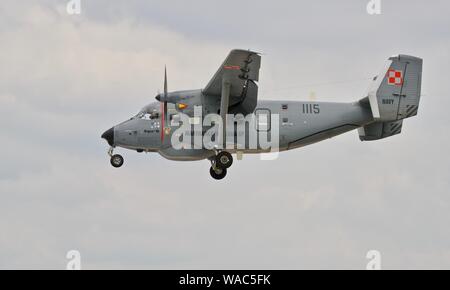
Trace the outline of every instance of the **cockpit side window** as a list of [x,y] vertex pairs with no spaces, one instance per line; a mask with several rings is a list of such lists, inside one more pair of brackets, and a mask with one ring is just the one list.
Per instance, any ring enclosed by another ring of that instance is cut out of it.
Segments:
[[152,112],[141,112],[136,115],[136,118],[144,120],[154,120],[159,119],[159,112],[154,111]]
[[159,112],[152,112],[150,115],[150,119],[154,119],[152,120],[156,119],[159,119]]

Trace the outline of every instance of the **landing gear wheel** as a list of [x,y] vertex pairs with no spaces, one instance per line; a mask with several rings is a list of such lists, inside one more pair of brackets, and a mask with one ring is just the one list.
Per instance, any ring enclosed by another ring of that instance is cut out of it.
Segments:
[[211,167],[210,170],[210,174],[214,179],[219,180],[223,179],[226,175],[227,174],[227,170],[224,168],[217,168]]
[[233,158],[231,154],[229,152],[225,151],[220,151],[215,158],[215,163],[217,167],[225,169],[229,168],[232,164],[233,162]]
[[124,162],[124,160],[122,156],[118,154],[111,156],[110,162],[113,167],[118,168],[122,166]]

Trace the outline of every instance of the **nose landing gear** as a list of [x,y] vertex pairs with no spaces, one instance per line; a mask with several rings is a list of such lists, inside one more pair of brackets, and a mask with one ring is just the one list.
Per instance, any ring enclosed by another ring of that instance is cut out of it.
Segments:
[[117,154],[113,155],[113,153],[114,147],[111,147],[108,152],[108,155],[111,157],[110,162],[113,167],[117,168],[121,167],[124,163],[124,159],[121,155]]
[[211,163],[210,174],[214,179],[219,180],[223,179],[226,175],[227,173],[227,169],[231,166],[233,162],[233,158],[231,154],[225,151],[221,151],[215,155],[212,159],[210,159]]

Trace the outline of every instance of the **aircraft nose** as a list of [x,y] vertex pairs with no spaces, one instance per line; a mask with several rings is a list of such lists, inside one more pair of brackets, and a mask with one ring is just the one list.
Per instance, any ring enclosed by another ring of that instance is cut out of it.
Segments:
[[114,142],[114,127],[111,128],[103,133],[101,137],[102,138],[106,140],[110,146],[113,146]]

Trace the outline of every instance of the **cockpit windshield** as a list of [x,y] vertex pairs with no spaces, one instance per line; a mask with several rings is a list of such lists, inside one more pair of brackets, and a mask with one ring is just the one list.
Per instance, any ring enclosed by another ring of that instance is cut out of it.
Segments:
[[149,112],[142,111],[138,113],[134,118],[146,120],[152,120],[159,119],[159,112],[155,111],[151,112]]
[[160,102],[153,102],[142,108],[137,115],[131,118],[134,119],[153,120],[158,120],[161,116],[161,112],[162,108]]

